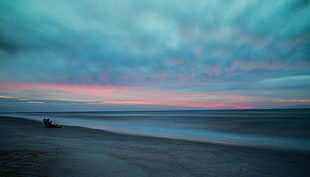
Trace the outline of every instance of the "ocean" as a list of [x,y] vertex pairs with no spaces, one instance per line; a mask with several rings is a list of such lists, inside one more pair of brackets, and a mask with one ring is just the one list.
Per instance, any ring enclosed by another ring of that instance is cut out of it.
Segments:
[[113,111],[91,112],[57,112],[15,113],[2,113],[0,116],[7,116],[31,119],[41,121],[45,118],[49,118],[56,124],[75,126],[104,130],[119,133],[148,136],[187,140],[192,141],[235,145],[240,146],[250,146],[254,147],[306,151],[310,151],[310,109],[251,109],[247,110],[187,110],[165,111]]

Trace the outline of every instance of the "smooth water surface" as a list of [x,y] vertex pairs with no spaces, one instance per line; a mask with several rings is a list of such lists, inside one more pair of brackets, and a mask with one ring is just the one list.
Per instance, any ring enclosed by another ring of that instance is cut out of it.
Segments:
[[97,112],[60,112],[38,113],[19,113],[3,114],[1,115],[21,117],[38,120],[40,121],[44,118],[49,118],[58,124],[83,127],[106,130],[114,132],[132,134],[180,139],[203,142],[207,142],[251,146],[303,150],[310,151],[310,109],[292,109],[284,110],[280,110],[214,110],[166,111],[123,111],[119,112],[115,111]]

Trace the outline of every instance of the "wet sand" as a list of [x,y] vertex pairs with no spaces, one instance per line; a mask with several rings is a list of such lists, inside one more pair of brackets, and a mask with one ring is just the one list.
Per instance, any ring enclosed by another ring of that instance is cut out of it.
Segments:
[[251,177],[275,177],[273,176],[289,177],[310,176],[310,152],[304,152],[264,149],[193,142],[160,138],[137,136],[112,133],[100,130],[96,130],[78,127],[65,126],[59,129],[44,128],[43,123],[26,119],[14,118],[0,117],[0,176],[85,176],[109,176],[125,177],[156,176],[166,177],[197,176],[216,176],[225,177],[236,176],[240,177],[244,176]]

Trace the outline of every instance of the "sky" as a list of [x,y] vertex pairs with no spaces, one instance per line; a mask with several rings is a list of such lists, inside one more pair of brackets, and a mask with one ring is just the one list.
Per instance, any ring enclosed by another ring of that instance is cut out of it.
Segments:
[[275,1],[265,0],[103,0],[0,0],[0,112],[11,111],[87,111],[132,110],[195,109],[231,109],[310,108],[310,0],[279,0]]

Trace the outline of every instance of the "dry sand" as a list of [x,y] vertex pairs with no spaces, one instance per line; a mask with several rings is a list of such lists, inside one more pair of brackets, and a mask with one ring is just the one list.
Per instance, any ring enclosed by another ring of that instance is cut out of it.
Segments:
[[42,123],[25,119],[0,117],[0,176],[49,176],[53,177],[66,176],[83,176],[132,177],[155,176],[166,177],[199,176],[240,177],[244,176],[251,177],[270,177],[277,176],[281,177],[310,176],[310,154],[305,152],[295,152],[275,150],[260,149],[192,142],[160,138],[125,135],[113,133],[100,130],[95,130],[77,127],[72,127],[66,126],[60,129],[44,128]]

